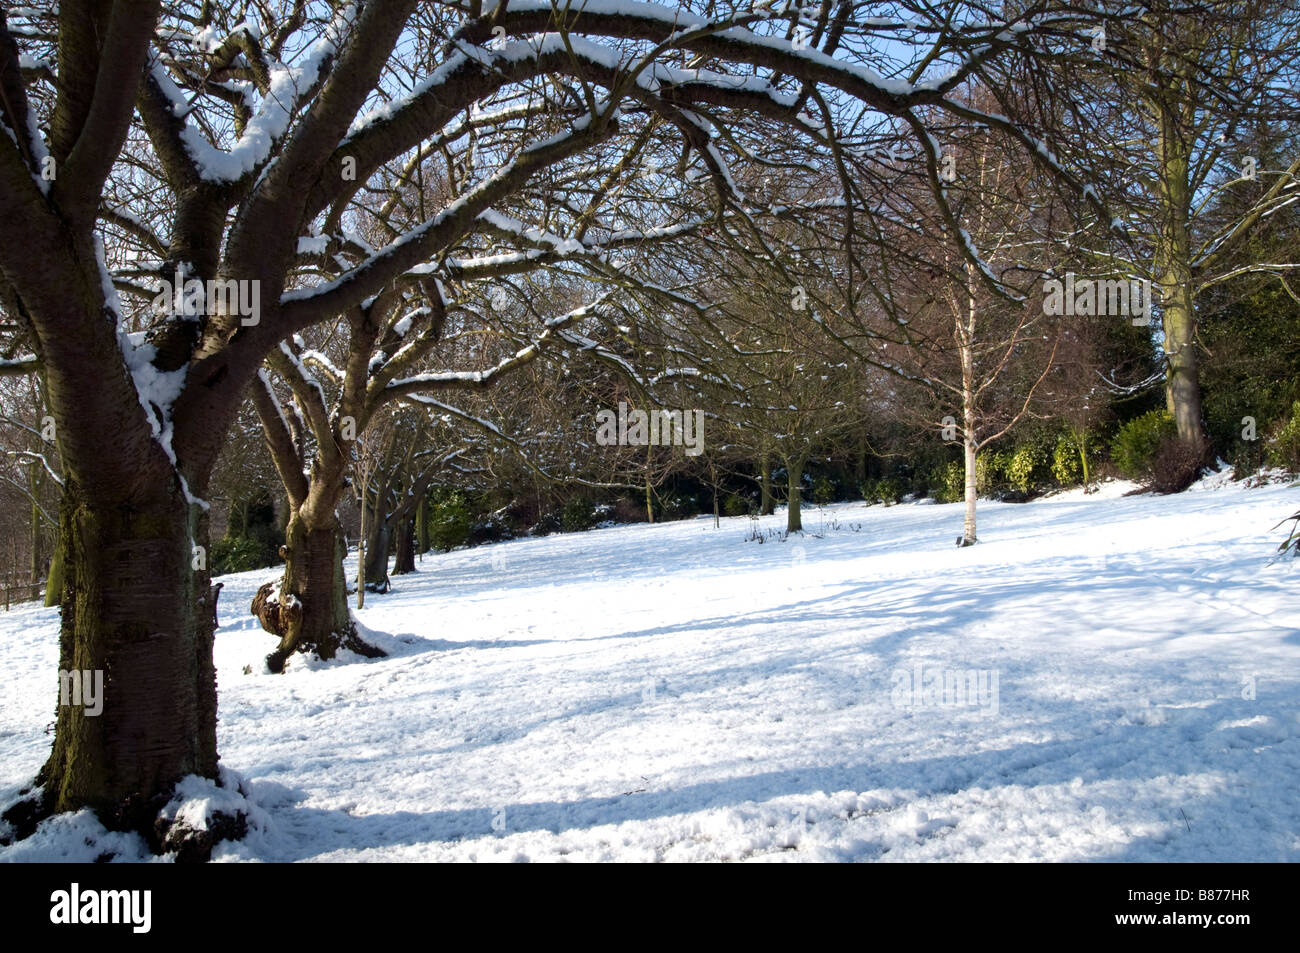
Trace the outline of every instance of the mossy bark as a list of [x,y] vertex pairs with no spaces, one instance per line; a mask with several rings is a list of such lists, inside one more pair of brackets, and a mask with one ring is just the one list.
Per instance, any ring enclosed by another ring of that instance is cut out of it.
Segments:
[[1191,157],[1183,119],[1169,103],[1156,99],[1159,130],[1157,141],[1159,170],[1157,188],[1161,216],[1154,236],[1156,269],[1163,313],[1164,349],[1166,356],[1166,405],[1176,424],[1178,436],[1187,443],[1202,444],[1204,436],[1198,366],[1192,268],[1192,240],[1189,224],[1193,197],[1189,181]]
[[60,538],[56,537],[56,541],[47,578],[44,605],[49,608],[61,604],[65,571],[64,549]]
[[341,530],[336,523],[316,528],[309,527],[300,515],[293,514],[286,532],[285,574],[280,593],[282,605],[291,595],[301,604],[301,620],[283,634],[280,643],[267,660],[272,671],[280,671],[286,659],[294,652],[311,652],[323,659],[333,658],[341,647],[355,637],[355,628],[347,606],[343,562],[343,543]]
[[184,498],[177,485],[156,488],[149,496],[114,506],[97,505],[70,479],[65,487],[61,506],[59,546],[65,554],[64,600],[60,635],[60,671],[103,672],[103,711],[94,716],[83,705],[59,704],[52,752],[39,774],[48,810],[68,812],[90,806],[109,828],[148,830],[175,783],[188,774],[217,778],[216,677],[212,657],[214,630],[211,608],[207,604],[210,575],[191,547],[206,543],[206,522]]

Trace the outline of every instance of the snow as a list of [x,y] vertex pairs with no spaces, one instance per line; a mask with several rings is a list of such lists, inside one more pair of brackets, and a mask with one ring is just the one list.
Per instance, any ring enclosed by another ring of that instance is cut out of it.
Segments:
[[[1124,495],[1132,486],[1112,482],[1094,494],[1072,491],[1026,504],[980,503],[979,546],[958,549],[962,505],[806,506],[807,534],[781,541],[782,516],[620,526],[431,555],[358,614],[366,635],[391,653],[387,659],[291,660],[286,675],[265,674],[261,661],[275,643],[246,611],[267,570],[224,577],[216,651],[221,699],[220,752],[257,811],[248,839],[217,848],[222,861],[463,860],[1300,861],[1300,633],[1293,606],[1300,561],[1273,561],[1279,518],[1295,510],[1300,489],[1275,484],[1250,490],[1217,476],[1178,496]],[[10,801],[45,759],[58,648],[56,610],[23,605],[0,617],[0,801]],[[0,851],[0,860],[91,859],[106,850],[141,859],[137,840],[105,832],[86,813],[50,820],[33,838]],[[940,705],[893,691],[920,666],[923,673],[996,672],[996,697]],[[191,778],[172,809],[198,822],[244,795],[230,778],[220,787]]]
[[[783,37],[758,34],[739,26],[726,27],[734,18],[709,19],[679,8],[633,0],[574,0],[565,4],[565,11],[600,16],[639,18],[677,27],[676,37],[685,32],[710,32],[718,37],[746,45],[786,53],[827,70],[860,80],[890,95],[900,96],[910,94],[915,87],[905,81],[887,78],[860,64],[844,62],[811,46],[798,46]],[[514,14],[536,11],[551,11],[552,0],[511,0],[507,9]],[[491,2],[484,5],[483,15],[487,16],[498,4]]]
[[329,237],[321,235],[300,236],[297,243],[297,254],[302,255],[323,255],[328,251]]
[[[187,122],[181,131],[182,141],[200,177],[209,182],[233,182],[263,165],[271,155],[274,146],[286,135],[301,96],[315,85],[323,69],[342,45],[356,15],[356,9],[351,3],[339,8],[320,36],[306,47],[297,65],[269,61],[270,85],[239,138],[228,151],[211,144],[197,126]],[[178,117],[186,117],[192,108],[186,95],[171,78],[162,63],[155,60],[151,66],[151,76],[172,105],[172,111]],[[194,40],[201,45],[217,43],[215,36],[200,32]],[[246,22],[239,27],[257,35],[255,26]]]

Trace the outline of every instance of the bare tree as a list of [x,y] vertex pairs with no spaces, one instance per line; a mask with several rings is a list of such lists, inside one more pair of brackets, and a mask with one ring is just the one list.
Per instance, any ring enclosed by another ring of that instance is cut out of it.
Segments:
[[[753,221],[731,167],[792,160],[786,145],[772,146],[771,128],[795,130],[805,163],[833,163],[870,116],[894,117],[933,161],[924,111],[971,118],[950,93],[975,76],[997,85],[1050,51],[1052,38],[1093,16],[1035,5],[1012,24],[964,16],[957,1],[891,3],[869,18],[860,3],[825,3],[810,34],[794,36],[798,11],[693,3],[686,9],[595,0],[569,5],[527,0],[489,6],[452,0],[258,5],[211,2],[71,2],[6,10],[0,21],[0,182],[0,304],[42,372],[64,471],[61,541],[67,555],[60,666],[107,672],[103,715],[61,706],[50,757],[38,775],[39,804],[26,802],[9,813],[21,834],[48,812],[94,808],[107,826],[141,831],[157,849],[190,842],[189,833],[157,817],[178,779],[190,774],[217,779],[217,699],[209,573],[199,555],[208,543],[208,484],[225,436],[264,359],[292,336],[390,293],[412,270],[436,260],[511,201],[524,213],[522,232],[561,236],[558,252],[582,252],[618,235],[620,220],[592,221],[566,200],[573,182],[599,179],[602,158],[645,135],[663,169],[642,182],[640,200],[664,208],[713,202],[721,217]],[[315,256],[353,247],[366,189],[386,190],[424,149],[444,154],[457,172],[455,196],[336,275],[320,275]],[[1016,138],[1032,161],[1051,167],[1050,153],[1026,127],[1001,117],[980,117]],[[836,214],[873,215],[848,188]]]

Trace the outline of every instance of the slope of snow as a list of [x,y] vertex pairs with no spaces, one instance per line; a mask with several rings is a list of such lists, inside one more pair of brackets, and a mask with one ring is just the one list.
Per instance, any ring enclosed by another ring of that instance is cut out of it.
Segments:
[[[273,641],[246,612],[257,585],[276,576],[270,570],[226,577],[217,639],[221,755],[261,809],[247,841],[218,848],[221,860],[953,860],[1300,861],[1300,561],[1269,561],[1281,537],[1271,527],[1297,508],[1300,490],[1232,485],[1169,497],[1067,494],[1024,505],[981,503],[978,547],[960,549],[961,505],[808,507],[806,536],[753,542],[749,518],[625,526],[428,556],[386,596],[369,595],[359,619],[391,657],[320,664],[295,657],[281,677],[259,672]],[[9,802],[45,758],[55,699],[56,613],[29,606],[0,617],[0,801]],[[127,859],[143,857],[134,837],[106,833],[86,814],[50,821],[34,838],[0,851],[0,860],[89,859],[108,849]],[[934,673],[982,672],[985,694],[938,699],[906,689],[920,665],[923,685]],[[783,527],[782,514],[762,520],[763,530]]]

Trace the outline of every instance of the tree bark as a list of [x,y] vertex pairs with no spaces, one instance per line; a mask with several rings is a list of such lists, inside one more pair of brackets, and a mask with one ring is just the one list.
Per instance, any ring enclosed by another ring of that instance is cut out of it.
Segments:
[[422,491],[419,495],[416,505],[415,530],[416,538],[416,550],[418,555],[422,557],[431,547],[428,522],[428,502],[426,492]]
[[359,639],[346,602],[343,535],[337,523],[317,528],[310,528],[300,514],[294,513],[286,530],[285,574],[280,593],[281,605],[291,596],[301,605],[300,620],[283,633],[279,645],[267,658],[268,668],[274,672],[281,672],[286,661],[293,652],[313,652],[321,659],[333,659],[340,648],[347,648],[365,655],[383,654]]
[[207,568],[197,569],[190,539],[206,542],[206,521],[186,500],[175,479],[155,482],[148,492],[122,505],[102,506],[69,477],[61,504],[59,545],[65,560],[64,600],[60,636],[60,671],[103,672],[103,705],[98,716],[75,704],[59,705],[53,749],[39,776],[48,809],[59,812],[91,807],[109,828],[157,833],[156,817],[176,782],[190,773],[213,779],[217,776],[216,716],[217,708],[216,676],[212,656],[214,633]]
[[771,455],[765,450],[760,456],[760,515],[773,515],[775,508],[775,503],[772,490],[771,467]]
[[380,519],[377,514],[372,513],[370,538],[366,541],[365,568],[366,586],[371,592],[386,593],[390,585],[388,570],[388,554],[390,539],[389,531],[386,522]]
[[1079,451],[1081,462],[1083,486],[1087,489],[1090,484],[1090,477],[1087,458],[1087,432],[1086,428],[1079,428],[1075,433],[1076,444]]
[[357,610],[364,608],[364,600],[366,577],[366,535],[367,531],[366,518],[367,507],[365,496],[365,484],[363,479],[360,500],[360,521],[358,537],[357,580]]
[[[969,546],[976,544],[977,472],[977,458],[979,446],[976,431],[978,415],[974,357],[978,313],[975,298],[971,290],[974,279],[971,266],[967,264],[965,270],[966,277],[965,320],[958,311],[954,336],[958,347],[962,377],[962,383],[965,517],[960,545]],[[981,160],[981,182],[983,179],[983,164]]]
[[1178,436],[1185,442],[1199,444],[1205,440],[1196,349],[1196,318],[1193,299],[1192,242],[1188,225],[1192,199],[1189,183],[1190,151],[1179,117],[1169,104],[1156,99],[1160,128],[1158,139],[1159,173],[1157,183],[1161,215],[1155,235],[1155,259],[1163,309],[1164,349],[1167,359],[1166,382],[1166,405],[1176,424]]
[[398,575],[409,574],[416,572],[415,561],[415,544],[413,527],[411,517],[403,516],[396,521],[396,548],[393,574]]
[[977,542],[976,531],[977,486],[977,448],[974,441],[968,436],[964,442],[964,490],[965,512],[961,546],[973,545]]
[[1189,283],[1175,272],[1169,274],[1162,283],[1164,312],[1165,348],[1167,358],[1166,405],[1174,420],[1179,438],[1188,443],[1198,443],[1203,437],[1202,411],[1197,354],[1195,342],[1196,324]]
[[42,537],[40,508],[37,502],[43,481],[41,476],[43,472],[34,465],[29,468],[29,485],[31,497],[30,526],[30,582],[35,587],[40,581],[43,567],[42,556]]
[[788,487],[787,533],[802,532],[801,509],[801,494],[802,490],[801,481],[804,462],[801,458],[795,461],[787,461]]
[[55,547],[51,560],[49,572],[47,578],[44,606],[49,607],[61,605],[65,570],[64,550],[61,541],[56,538]]

